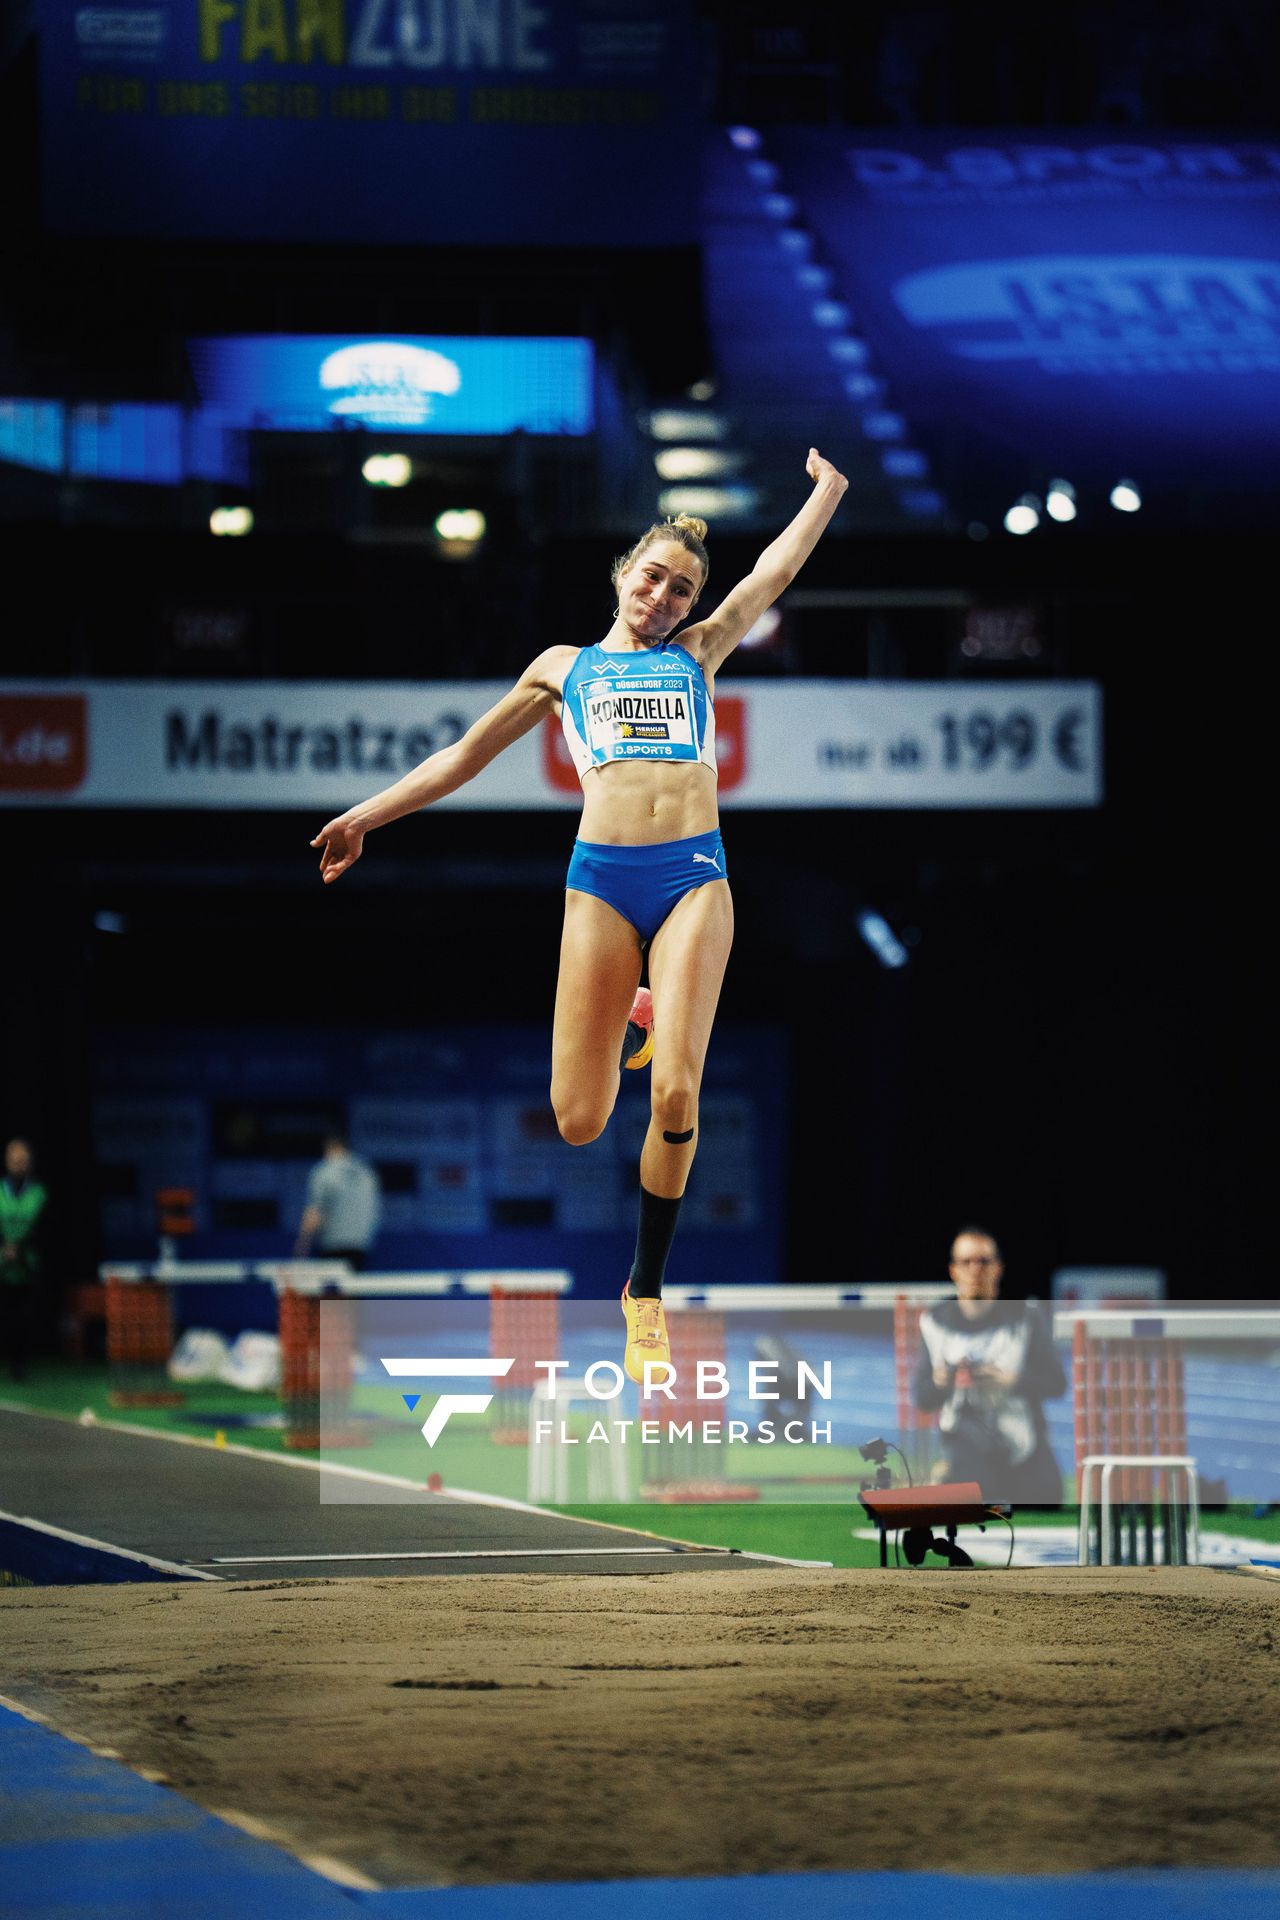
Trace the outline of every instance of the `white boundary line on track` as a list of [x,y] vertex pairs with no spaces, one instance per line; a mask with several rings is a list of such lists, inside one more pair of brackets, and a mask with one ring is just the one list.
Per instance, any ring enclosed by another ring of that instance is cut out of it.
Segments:
[[308,1562],[364,1562],[368,1561],[519,1558],[606,1557],[686,1557],[690,1554],[702,1554],[711,1558],[743,1559],[805,1569],[832,1569],[833,1562],[789,1558],[746,1549],[734,1549],[711,1545],[680,1543],[650,1548],[594,1548],[407,1551],[353,1554],[318,1554],[232,1558],[219,1556],[205,1564],[220,1566],[278,1565]]
[[[394,1486],[426,1495],[426,1499],[450,1499],[459,1503],[494,1507],[565,1522],[629,1533],[642,1533],[655,1540],[723,1555],[726,1559],[742,1557],[772,1564],[804,1568],[828,1568],[834,1563],[794,1559],[751,1550],[716,1547],[656,1533],[621,1522],[604,1521],[542,1508],[513,1498],[458,1488],[442,1488],[439,1494],[430,1494],[424,1483],[374,1470],[228,1443],[221,1446],[200,1436],[170,1433],[146,1426],[105,1418],[86,1430],[104,1429],[303,1470],[331,1473],[372,1483]],[[79,1417],[36,1409],[0,1398],[0,1411],[59,1421],[65,1425],[79,1426]],[[334,1506],[354,1503],[330,1502]]]
[[[242,1557],[218,1556],[205,1564],[222,1566],[276,1565],[318,1562],[322,1563],[409,1560],[592,1557],[683,1557],[692,1550],[676,1546],[657,1546],[650,1548],[599,1548],[444,1550],[395,1551],[385,1553],[321,1553]],[[708,1554],[730,1557],[729,1550],[711,1547],[700,1550]]]
[[196,1571],[193,1567],[187,1566],[55,1526],[30,1516],[18,1515],[0,1509],[0,1519],[62,1541],[89,1548],[147,1566],[151,1569],[172,1574],[178,1577],[217,1581],[219,1576]]

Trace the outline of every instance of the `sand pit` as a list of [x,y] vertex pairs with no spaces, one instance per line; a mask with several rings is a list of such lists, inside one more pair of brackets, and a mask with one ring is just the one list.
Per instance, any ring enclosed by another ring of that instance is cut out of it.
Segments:
[[495,1576],[0,1591],[0,1691],[151,1771],[205,1807],[253,1815],[299,1853],[334,1856],[385,1886],[871,1868],[1027,1873],[1158,1865],[1280,1865],[1280,1583],[1203,1570],[820,1573],[783,1570],[617,1578]]

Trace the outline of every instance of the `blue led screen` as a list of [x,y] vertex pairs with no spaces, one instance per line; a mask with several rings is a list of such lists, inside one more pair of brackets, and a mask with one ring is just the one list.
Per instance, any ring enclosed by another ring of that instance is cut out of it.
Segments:
[[1107,135],[977,137],[777,128],[769,131],[766,149],[835,274],[838,287],[915,439],[965,458],[1077,477],[1128,474],[1151,480],[1280,485],[1280,144],[1114,139]]
[[225,422],[166,403],[92,403],[71,405],[52,400],[0,399],[0,462],[81,478],[176,485],[188,476],[222,482],[243,482],[248,479],[245,439]]
[[594,357],[591,342],[577,338],[506,338],[298,336],[242,336],[191,340],[187,349],[204,410],[228,424],[306,431],[345,424],[403,431],[460,435],[501,435],[520,430],[535,434],[584,435],[592,430]]
[[696,16],[688,0],[171,0],[116,9],[69,0],[39,0],[44,212],[48,224],[59,231],[381,244],[607,246],[691,242],[695,233],[699,78]]

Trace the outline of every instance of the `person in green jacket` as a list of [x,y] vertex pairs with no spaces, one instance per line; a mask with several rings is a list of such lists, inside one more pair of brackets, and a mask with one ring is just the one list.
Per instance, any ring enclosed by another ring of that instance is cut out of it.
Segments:
[[27,1141],[14,1137],[5,1148],[4,1175],[0,1182],[0,1349],[14,1381],[25,1378],[31,1344],[34,1297],[40,1270],[38,1225],[47,1201],[47,1191],[32,1175],[32,1153]]

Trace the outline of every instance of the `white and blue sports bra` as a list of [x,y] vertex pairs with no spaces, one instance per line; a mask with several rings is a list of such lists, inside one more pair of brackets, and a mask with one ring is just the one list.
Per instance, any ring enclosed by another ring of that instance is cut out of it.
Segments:
[[679,644],[668,643],[642,651],[608,652],[599,644],[583,648],[566,675],[562,695],[562,726],[579,777],[590,769],[623,760],[704,764],[716,769],[714,709],[700,664]]

